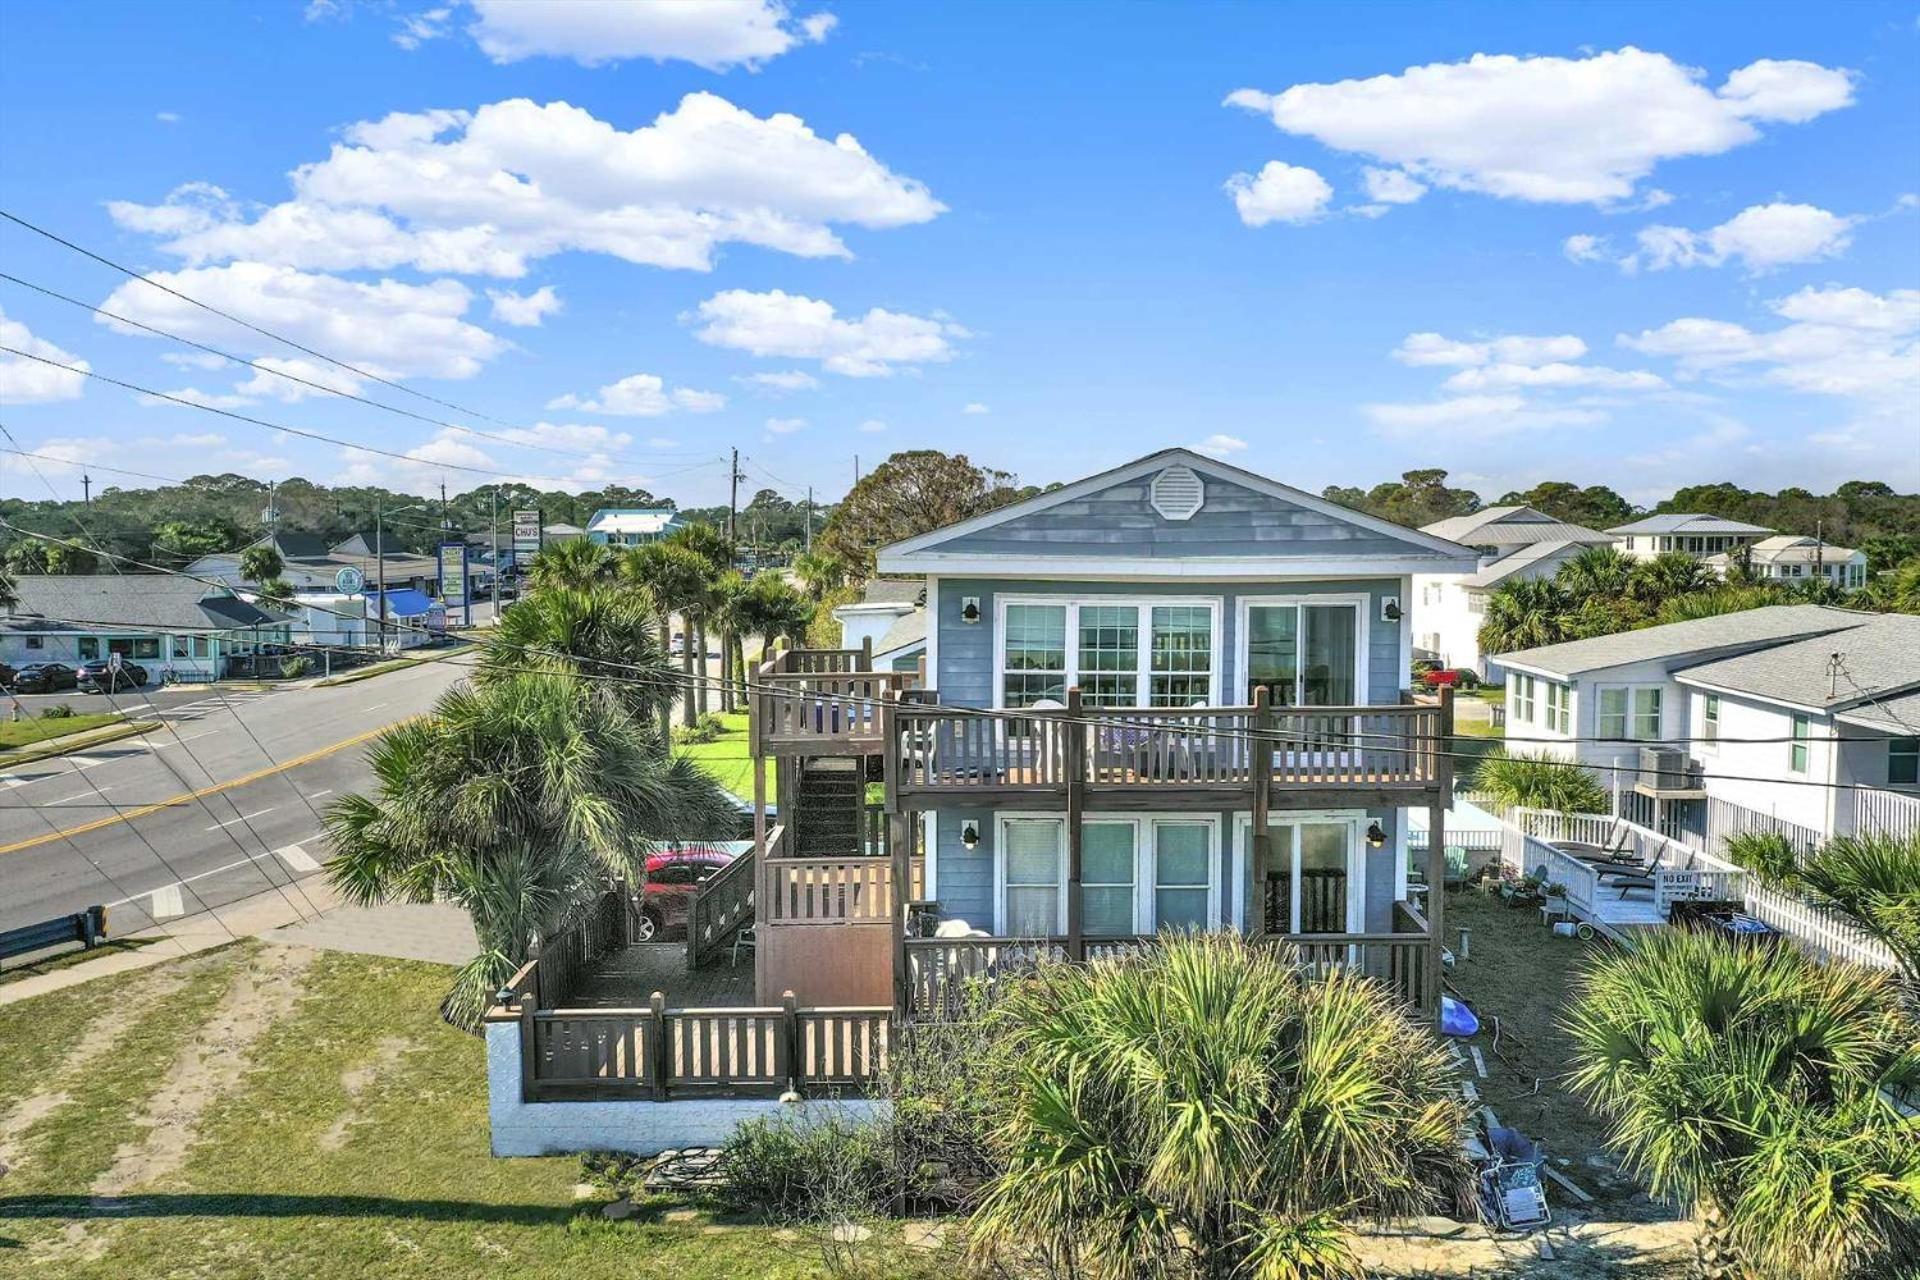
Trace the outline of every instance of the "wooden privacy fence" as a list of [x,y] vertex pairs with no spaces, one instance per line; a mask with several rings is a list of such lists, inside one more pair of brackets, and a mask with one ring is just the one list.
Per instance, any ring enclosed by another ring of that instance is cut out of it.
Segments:
[[579,924],[553,938],[543,941],[535,958],[520,969],[507,985],[516,997],[531,996],[538,1008],[551,1008],[563,1004],[577,989],[582,976],[592,963],[612,949],[632,944],[633,906],[623,892],[611,892],[603,896]]
[[886,1066],[893,1011],[884,1007],[798,1007],[790,992],[779,1007],[668,1009],[663,995],[655,992],[647,1008],[537,1010],[524,1001],[518,1011],[524,1101],[670,1100],[703,1097],[775,1097],[790,1091],[806,1096],[861,1092],[874,1084]]

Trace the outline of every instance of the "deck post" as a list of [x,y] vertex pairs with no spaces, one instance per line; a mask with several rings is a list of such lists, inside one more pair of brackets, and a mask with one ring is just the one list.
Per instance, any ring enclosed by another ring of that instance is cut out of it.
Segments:
[[1430,887],[1427,916],[1430,934],[1426,1005],[1429,1016],[1438,1022],[1441,973],[1441,953],[1444,946],[1446,853],[1445,848],[1445,816],[1451,802],[1453,787],[1453,766],[1451,752],[1454,711],[1452,688],[1442,686],[1439,696],[1439,707],[1433,747],[1435,766],[1435,792],[1429,808],[1428,882]]
[[519,995],[519,1027],[521,1044],[522,1102],[538,1101],[538,1087],[537,1075],[538,1053],[536,1038],[536,999],[531,991],[521,991]]
[[873,638],[869,635],[863,639],[858,661],[858,670],[868,672],[873,670],[872,658],[873,646]]
[[[1251,884],[1258,886],[1271,853],[1270,813],[1273,776],[1271,736],[1274,724],[1269,687],[1263,684],[1254,689],[1249,768],[1252,792],[1251,809]],[[1233,922],[1236,927],[1257,937],[1265,933],[1264,903],[1254,903],[1252,893],[1242,904],[1242,920]],[[1232,887],[1235,898],[1241,894],[1243,886]]]
[[1066,930],[1068,959],[1076,961],[1084,960],[1085,955],[1081,884],[1083,871],[1085,782],[1088,727],[1080,723],[1083,702],[1081,690],[1074,686],[1066,691],[1066,720],[1065,757],[1067,862],[1066,873]]
[[797,1007],[796,994],[790,989],[783,992],[782,999],[781,1028],[776,1050],[779,1056],[774,1073],[786,1077],[786,1090],[799,1094],[804,1071]]
[[649,1075],[654,1101],[666,1101],[672,1073],[671,1054],[671,1040],[665,1014],[666,1002],[664,993],[656,991],[649,998],[649,1031],[651,1058]]
[[908,973],[906,950],[906,934],[911,888],[912,813],[901,808],[888,814],[888,846],[891,857],[891,901],[893,997],[895,1019],[904,1019],[907,1011]]
[[766,793],[766,758],[755,751],[752,762],[753,774],[753,802],[754,810],[753,825],[754,855],[763,865],[766,858],[767,826]]

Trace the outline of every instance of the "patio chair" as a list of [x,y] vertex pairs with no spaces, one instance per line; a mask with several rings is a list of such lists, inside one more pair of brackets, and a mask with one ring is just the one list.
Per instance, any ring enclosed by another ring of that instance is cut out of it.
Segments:
[[747,925],[737,931],[732,944],[730,959],[730,967],[737,968],[739,956],[743,950],[752,953],[756,952],[757,944],[755,925]]

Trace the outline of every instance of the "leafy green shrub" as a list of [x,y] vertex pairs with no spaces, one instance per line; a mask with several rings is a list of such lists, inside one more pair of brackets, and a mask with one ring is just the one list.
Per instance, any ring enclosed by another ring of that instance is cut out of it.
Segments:
[[880,1212],[891,1200],[892,1162],[887,1132],[880,1127],[851,1123],[833,1112],[816,1118],[781,1117],[748,1120],[739,1125],[722,1148],[718,1165],[721,1200],[734,1210],[759,1212],[781,1221],[814,1222]]
[[64,704],[57,704],[42,708],[39,712],[39,717],[43,719],[60,719],[71,718],[76,714],[72,706]]
[[1490,755],[1479,763],[1474,776],[1474,789],[1484,793],[1502,807],[1528,807],[1566,813],[1601,813],[1609,810],[1609,796],[1604,786],[1583,767],[1543,754],[1502,754]]
[[287,679],[299,679],[309,674],[312,668],[312,659],[303,654],[284,659],[280,664],[279,669],[282,676]]
[[968,982],[956,995],[959,1005],[952,1018],[917,1024],[891,1046],[881,1092],[891,1104],[892,1144],[901,1185],[914,1206],[936,1205],[947,1210],[971,1208],[981,1187],[1004,1166],[995,1144],[996,1126],[1015,1087],[1019,1058],[1008,1050],[1009,1019],[989,1005],[985,986]]
[[1764,883],[1771,886],[1784,885],[1795,878],[1798,864],[1797,849],[1787,836],[1775,832],[1742,832],[1725,840],[1725,853],[1728,860],[1754,874]]

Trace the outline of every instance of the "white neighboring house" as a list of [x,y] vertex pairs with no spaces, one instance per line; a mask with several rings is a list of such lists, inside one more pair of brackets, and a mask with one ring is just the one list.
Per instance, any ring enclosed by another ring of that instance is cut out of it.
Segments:
[[1587,546],[1611,543],[1609,534],[1561,521],[1528,506],[1502,506],[1428,524],[1421,531],[1475,548],[1482,556],[1479,570],[1470,574],[1415,574],[1412,583],[1412,626],[1416,653],[1434,658],[1447,668],[1469,668],[1484,679],[1489,672],[1477,641],[1487,593],[1506,581],[1553,577],[1560,565]]
[[1675,677],[1685,693],[1693,757],[1701,762],[1709,833],[1756,828],[1785,829],[1805,845],[1827,836],[1875,829],[1920,830],[1920,616],[1871,614],[1849,629],[1687,667]]
[[[1750,571],[1759,578],[1791,583],[1820,578],[1839,588],[1852,590],[1866,585],[1867,557],[1863,551],[1837,546],[1809,536],[1781,534],[1766,538],[1752,544],[1750,554]],[[1732,566],[1744,557],[1740,551],[1717,553],[1706,558],[1707,566],[1724,578]]]
[[[925,579],[874,578],[867,583],[861,600],[834,608],[833,615],[841,626],[841,649],[860,649],[871,640],[876,657],[884,652],[888,635],[898,623],[922,609],[926,591]],[[924,623],[919,630],[924,640]]]
[[1620,551],[1635,559],[1648,560],[1667,551],[1681,551],[1702,558],[1724,552],[1737,552],[1741,547],[1757,543],[1776,532],[1767,528],[1708,514],[1667,513],[1649,516],[1608,530]]

